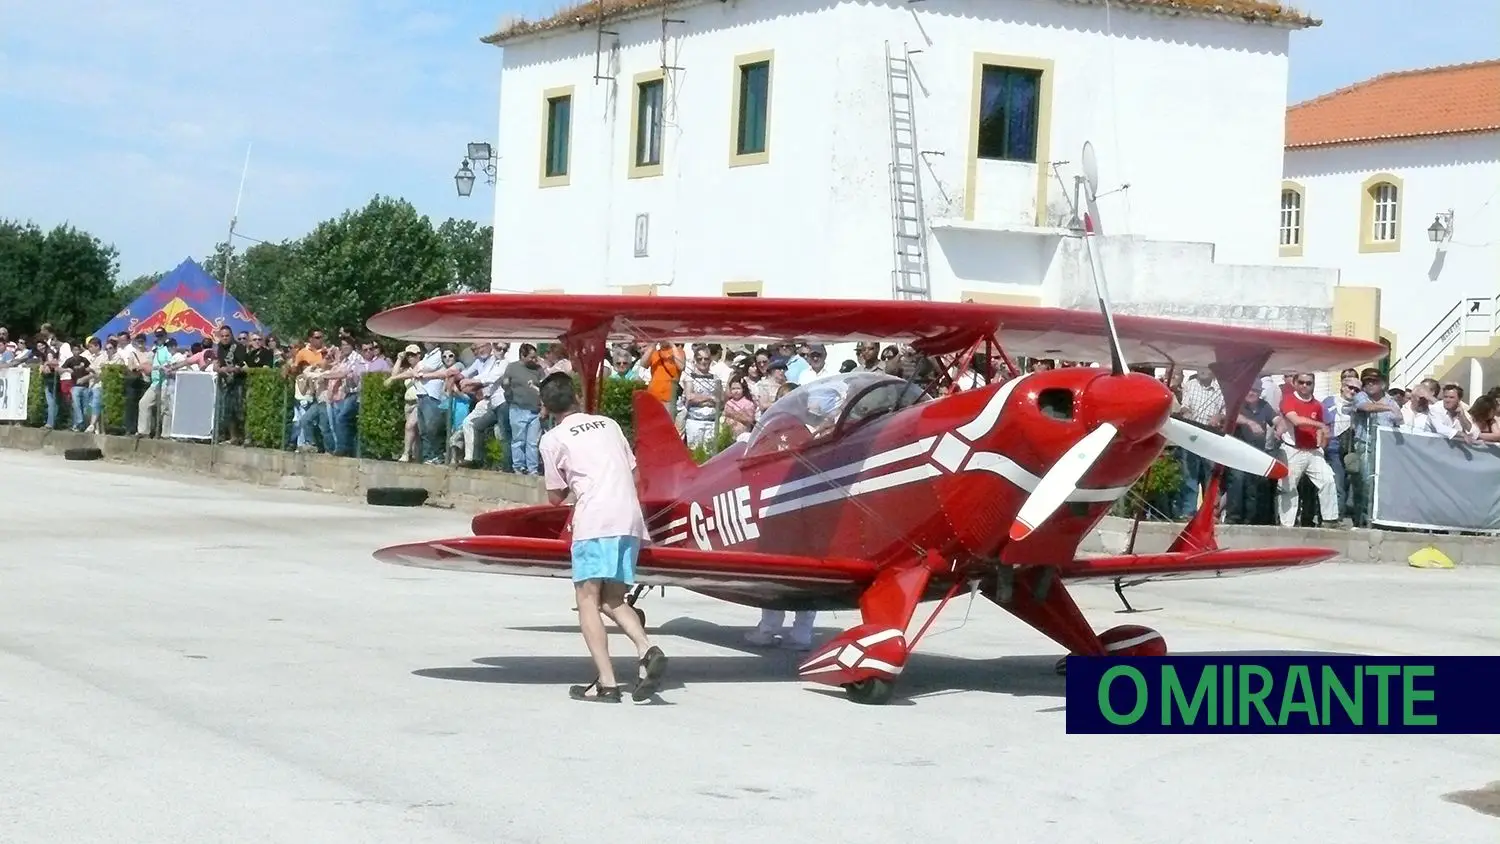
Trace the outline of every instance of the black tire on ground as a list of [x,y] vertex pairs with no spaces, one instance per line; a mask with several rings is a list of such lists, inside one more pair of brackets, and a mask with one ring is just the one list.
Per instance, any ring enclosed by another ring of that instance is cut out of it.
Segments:
[[103,453],[101,449],[96,447],[67,448],[63,453],[65,460],[74,461],[89,461],[101,459],[103,457]]
[[421,507],[427,500],[430,494],[426,489],[420,488],[394,487],[379,487],[367,489],[366,498],[368,504],[378,506]]
[[844,685],[848,698],[855,703],[866,705],[884,705],[892,699],[894,690],[894,681],[878,678],[868,679]]

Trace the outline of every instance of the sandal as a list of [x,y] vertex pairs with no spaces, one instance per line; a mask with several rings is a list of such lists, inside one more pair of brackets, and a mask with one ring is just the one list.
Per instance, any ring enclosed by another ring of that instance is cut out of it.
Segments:
[[648,699],[657,692],[668,661],[662,650],[656,646],[652,646],[639,661],[639,665],[644,671],[644,676],[640,679],[632,693],[632,697],[635,702],[640,702]]
[[[597,679],[588,685],[575,685],[570,687],[569,694],[572,699],[591,702],[599,702],[618,703],[622,701],[622,694],[619,686],[606,687],[599,684]],[[590,696],[589,691],[596,692]]]

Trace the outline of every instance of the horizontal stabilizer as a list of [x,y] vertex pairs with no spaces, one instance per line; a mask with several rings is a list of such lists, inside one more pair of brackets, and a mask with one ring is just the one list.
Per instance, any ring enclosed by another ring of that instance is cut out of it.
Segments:
[[[851,558],[828,558],[648,545],[641,550],[636,566],[636,583],[648,585],[730,589],[772,597],[797,594],[840,592],[866,587],[875,578],[876,564]],[[373,556],[382,562],[441,570],[480,572],[539,577],[571,577],[571,543],[564,540],[506,536],[472,536],[397,545],[379,549]]]
[[1057,567],[1060,575],[1070,582],[1088,581],[1111,582],[1118,580],[1126,586],[1161,580],[1204,579],[1234,576],[1315,564],[1334,558],[1338,552],[1327,548],[1287,547],[1283,548],[1227,549],[1199,552],[1167,552],[1151,554],[1090,556],[1078,558],[1069,563]]

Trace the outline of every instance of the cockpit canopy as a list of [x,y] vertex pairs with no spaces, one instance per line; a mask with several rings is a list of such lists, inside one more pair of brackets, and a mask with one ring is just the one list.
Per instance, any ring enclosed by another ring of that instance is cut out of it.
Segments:
[[912,405],[926,398],[922,388],[899,377],[877,372],[850,372],[826,377],[798,386],[774,403],[764,412],[747,440],[744,456],[749,457],[786,450],[814,440],[845,432],[868,420]]

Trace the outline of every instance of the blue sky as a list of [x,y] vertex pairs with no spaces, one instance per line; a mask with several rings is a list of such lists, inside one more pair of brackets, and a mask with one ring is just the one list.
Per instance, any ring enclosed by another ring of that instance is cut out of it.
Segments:
[[[45,227],[68,221],[118,245],[122,279],[172,267],[189,255],[201,256],[226,234],[248,142],[254,142],[238,229],[242,234],[272,241],[301,235],[317,222],[368,201],[376,193],[405,197],[437,221],[451,216],[490,221],[493,190],[479,183],[470,199],[457,198],[451,178],[469,141],[494,140],[501,52],[478,42],[505,15],[553,11],[562,0],[511,2],[460,0],[2,0],[0,15],[0,218],[32,218]],[[1295,102],[1388,70],[1479,60],[1499,56],[1500,0],[1305,0],[1297,5],[1325,21],[1322,27],[1293,34],[1289,99]]]

